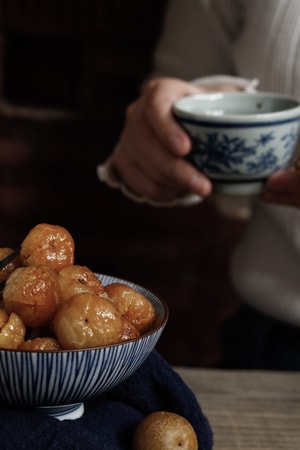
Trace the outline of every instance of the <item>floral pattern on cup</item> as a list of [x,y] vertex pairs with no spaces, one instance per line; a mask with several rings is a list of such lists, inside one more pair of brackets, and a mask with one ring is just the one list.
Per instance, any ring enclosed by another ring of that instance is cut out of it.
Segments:
[[[258,176],[263,173],[278,170],[289,163],[291,152],[298,138],[298,127],[292,126],[289,131],[276,138],[273,131],[260,134],[259,138],[250,143],[245,139],[235,136],[230,135],[224,132],[211,131],[202,136],[198,135],[196,140],[190,153],[188,159],[200,169],[210,174],[229,174],[233,175],[245,174],[245,170],[250,175],[254,174]],[[283,151],[280,160],[274,146],[276,140],[281,143]]]

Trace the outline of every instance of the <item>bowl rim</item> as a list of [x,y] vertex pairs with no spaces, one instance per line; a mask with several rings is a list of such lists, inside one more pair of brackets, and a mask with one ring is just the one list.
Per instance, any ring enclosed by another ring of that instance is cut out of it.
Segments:
[[[175,117],[176,118],[182,121],[197,124],[216,124],[216,126],[223,125],[227,123],[234,127],[234,123],[238,124],[259,126],[265,122],[274,124],[300,120],[300,99],[297,98],[290,95],[265,91],[261,91],[252,93],[242,92],[230,92],[206,92],[184,96],[176,100],[173,104],[172,110]],[[243,98],[255,97],[258,101],[263,98],[268,99],[279,99],[291,101],[295,105],[290,108],[272,112],[248,114],[233,114],[215,115],[202,112],[187,111],[182,106],[191,100],[199,101],[204,100],[215,101],[224,98]]]
[[48,350],[32,350],[8,349],[0,348],[0,354],[4,352],[14,353],[41,354],[63,354],[83,352],[89,352],[119,346],[124,346],[131,343],[139,341],[143,339],[164,328],[168,320],[169,316],[169,309],[166,301],[162,299],[160,295],[158,295],[151,289],[149,289],[145,286],[126,279],[107,274],[104,274],[95,272],[95,274],[98,278],[105,277],[110,278],[114,280],[113,282],[118,282],[126,284],[133,287],[136,287],[151,294],[159,300],[163,307],[163,313],[162,318],[159,324],[153,326],[145,333],[138,337],[129,339],[128,340],[112,344],[102,345],[104,346],[75,349]]

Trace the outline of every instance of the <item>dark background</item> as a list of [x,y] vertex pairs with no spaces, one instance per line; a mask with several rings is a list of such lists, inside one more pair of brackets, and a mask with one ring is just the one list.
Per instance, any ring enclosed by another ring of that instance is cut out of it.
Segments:
[[140,84],[151,68],[151,56],[161,27],[165,2],[161,0],[104,0],[100,1],[86,0],[0,1],[0,247],[14,247],[20,243],[30,228],[41,221],[65,226],[73,235],[76,245],[76,263],[87,265],[95,271],[125,278],[145,286],[160,295],[169,305],[170,317],[167,327],[157,348],[173,364],[211,366],[217,363],[221,355],[220,331],[222,324],[240,305],[229,282],[227,268],[229,255],[243,228],[241,222],[222,218],[208,203],[188,208],[154,208],[134,203],[99,182],[96,176],[96,165],[104,160],[114,147],[123,125],[125,108],[138,94]]

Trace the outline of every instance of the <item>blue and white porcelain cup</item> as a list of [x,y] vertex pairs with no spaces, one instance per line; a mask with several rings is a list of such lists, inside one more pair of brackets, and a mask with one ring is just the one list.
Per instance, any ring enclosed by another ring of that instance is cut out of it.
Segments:
[[246,195],[257,194],[262,191],[267,177],[274,172],[288,167],[292,160],[298,142],[300,129],[300,103],[298,99],[283,95],[265,92],[254,93],[234,92],[198,94],[184,97],[175,102],[173,109],[175,117],[190,136],[192,141],[192,149],[187,159],[210,178],[215,192],[233,195]]

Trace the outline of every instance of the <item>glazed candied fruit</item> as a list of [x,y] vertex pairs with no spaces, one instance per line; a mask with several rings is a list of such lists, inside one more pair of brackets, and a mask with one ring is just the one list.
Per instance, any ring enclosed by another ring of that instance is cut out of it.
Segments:
[[67,266],[73,265],[74,261],[74,251],[75,249],[73,237],[71,235],[63,226],[41,223],[31,229],[21,244],[21,249],[20,253],[23,259],[25,265],[29,266],[36,265],[46,265],[58,271]]
[[27,327],[40,327],[48,325],[55,313],[60,300],[60,290],[58,280],[58,274],[53,270],[46,266],[29,266],[27,267],[19,267],[13,272],[7,280],[3,293],[3,301],[5,309],[10,313],[14,312],[20,316]]

